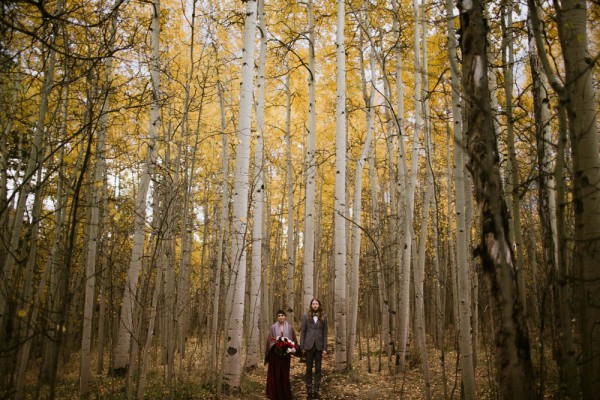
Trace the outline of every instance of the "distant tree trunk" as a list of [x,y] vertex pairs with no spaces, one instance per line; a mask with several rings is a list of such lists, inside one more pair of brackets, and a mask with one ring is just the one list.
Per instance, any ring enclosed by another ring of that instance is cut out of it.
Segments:
[[[88,398],[88,383],[90,364],[90,356],[92,340],[92,328],[94,304],[96,267],[97,259],[97,251],[102,240],[99,235],[100,208],[104,201],[103,197],[106,183],[105,177],[106,171],[105,148],[106,136],[108,125],[109,95],[111,85],[112,65],[113,57],[108,57],[104,64],[104,80],[100,98],[102,105],[99,120],[99,127],[96,142],[96,164],[91,189],[92,201],[88,226],[88,238],[86,260],[85,285],[85,294],[81,357],[80,385],[79,392],[81,398]],[[117,12],[111,20],[111,29],[109,45],[109,50],[113,50],[117,27]]]
[[[21,78],[17,75],[15,79],[11,82],[2,81],[0,84],[0,91],[5,92],[13,91],[10,104],[3,104],[0,106],[6,109],[6,120],[0,118],[0,129],[2,129],[2,140],[0,140],[0,239],[1,243],[7,243],[9,240],[8,233],[9,218],[8,185],[9,165],[8,142],[8,136],[12,133],[16,116],[15,112],[18,104],[19,94],[21,90]],[[4,265],[7,254],[5,246],[3,244],[0,248],[0,265]]]
[[431,399],[431,384],[428,353],[427,348],[424,290],[426,251],[430,209],[434,192],[434,177],[432,168],[431,129],[429,117],[429,105],[427,93],[428,87],[428,80],[427,33],[426,14],[424,10],[424,4],[418,4],[414,1],[415,18],[422,24],[421,35],[422,70],[416,72],[421,74],[423,78],[423,98],[422,102],[423,112],[424,159],[426,166],[426,185],[423,195],[422,211],[420,229],[421,227],[418,250],[413,276],[414,282],[414,301],[415,305],[414,318],[414,333],[415,339],[421,359],[421,364],[424,380],[424,396],[427,400]]
[[[16,299],[15,272],[16,259],[21,238],[28,196],[28,192],[31,188],[31,183],[37,168],[41,168],[43,149],[43,144],[46,128],[46,115],[48,111],[51,91],[54,87],[56,60],[56,50],[55,46],[60,36],[60,21],[54,20],[51,28],[52,46],[48,49],[42,49],[40,54],[47,54],[43,76],[38,114],[26,164],[23,171],[23,178],[16,190],[18,191],[18,199],[14,213],[14,217],[7,242],[2,241],[3,250],[6,254],[3,267],[0,271],[0,279],[4,282],[0,286],[0,344],[2,351],[2,355],[0,359],[4,357],[4,346],[11,345],[5,338],[9,322],[14,316],[10,306]],[[63,11],[64,0],[58,0],[54,13],[58,15]]]
[[479,205],[481,222],[481,239],[477,252],[481,258],[483,270],[487,275],[490,286],[491,311],[495,322],[496,352],[497,373],[501,399],[533,399],[535,394],[533,387],[533,375],[527,331],[523,318],[522,305],[518,302],[516,274],[512,249],[508,237],[508,217],[506,204],[503,197],[499,165],[499,158],[495,136],[491,109],[487,76],[486,29],[483,17],[483,3],[479,0],[464,2],[460,0],[458,4],[462,32],[461,43],[463,58],[463,91],[465,102],[465,123],[467,127],[467,148],[470,156],[469,169],[474,179],[476,199]]
[[157,156],[156,141],[157,131],[160,127],[160,61],[159,57],[160,39],[160,0],[154,0],[152,7],[152,22],[151,26],[152,52],[150,66],[152,89],[152,100],[150,108],[150,123],[148,133],[149,139],[145,165],[141,175],[136,195],[134,225],[133,244],[123,297],[121,314],[112,367],[113,373],[122,374],[128,369],[131,343],[131,335],[133,331],[133,321],[135,298],[138,284],[138,280],[144,252],[145,233],[146,201],[150,182]]
[[287,219],[286,265],[287,273],[286,296],[286,305],[289,322],[294,321],[295,304],[294,300],[295,294],[294,282],[295,262],[295,236],[294,223],[295,219],[294,214],[294,190],[291,142],[291,100],[290,73],[288,72],[285,78],[286,102],[285,138],[286,154],[286,182],[287,204]]
[[[463,391],[466,400],[477,398],[473,360],[473,351],[471,317],[471,288],[469,282],[468,242],[465,205],[464,151],[462,117],[460,105],[460,81],[456,50],[458,46],[455,29],[453,14],[454,5],[451,0],[446,0],[446,4],[448,39],[448,49],[450,65],[452,102],[454,150],[455,205],[456,213],[456,278],[453,277],[453,281],[457,282],[454,301],[458,316],[460,360]],[[449,256],[454,260],[454,254]]]
[[155,326],[158,312],[157,308],[158,304],[158,300],[162,289],[163,273],[163,267],[161,262],[156,263],[157,267],[151,304],[147,311],[149,316],[148,326],[146,334],[146,340],[143,348],[144,350],[140,362],[138,382],[136,394],[136,398],[140,399],[144,398],[146,384],[148,361],[151,351],[152,342],[154,335]]
[[[165,344],[167,366],[166,373],[166,381],[168,389],[169,399],[173,397],[175,381],[175,355],[177,339],[176,331],[179,326],[177,312],[177,296],[175,251],[174,228],[176,221],[181,213],[180,204],[180,198],[177,193],[180,179],[180,157],[177,157],[174,167],[171,152],[173,133],[172,120],[169,115],[167,129],[164,136],[164,158],[161,166],[167,171],[175,171],[170,175],[160,176],[161,180],[157,183],[157,188],[160,192],[161,221],[159,233],[161,240],[159,240],[161,248],[158,263],[162,262],[165,273],[165,308],[166,328],[161,334]],[[168,108],[171,114],[171,103]]]
[[410,286],[411,268],[413,260],[413,250],[416,246],[413,222],[415,204],[414,200],[418,173],[419,136],[423,123],[421,94],[422,86],[421,74],[420,45],[420,24],[418,10],[418,0],[413,0],[413,10],[415,21],[413,48],[413,57],[415,69],[414,99],[415,105],[415,119],[413,135],[410,176],[407,185],[406,203],[403,208],[405,215],[405,243],[404,256],[402,264],[399,317],[399,366],[402,371],[406,369],[406,357],[409,338],[410,304]]
[[228,298],[232,303],[227,305],[229,311],[227,314],[225,355],[223,369],[223,379],[225,384],[235,389],[240,389],[241,367],[241,358],[246,282],[246,237],[248,221],[248,195],[249,189],[248,174],[249,166],[253,95],[253,77],[257,12],[257,0],[250,0],[246,2],[242,66],[242,75],[240,93],[238,124],[238,144],[236,148],[236,155],[233,196],[233,225],[231,253],[231,273]]
[[[100,247],[102,264],[101,265],[101,270],[98,274],[98,299],[99,305],[98,318],[98,322],[96,371],[96,375],[103,375],[104,369],[104,359],[105,347],[107,340],[107,306],[109,291],[110,274],[109,265],[109,253],[108,249],[110,244],[114,243],[114,236],[109,237],[105,234],[107,228],[102,228]],[[103,208],[104,209],[103,222],[104,227],[109,227],[110,215],[108,211],[107,203],[105,202]],[[107,200],[106,192],[102,197]],[[106,182],[103,185],[106,191]]]
[[221,205],[219,219],[218,245],[214,277],[213,283],[214,289],[212,316],[211,321],[209,347],[210,351],[209,362],[209,367],[216,371],[218,370],[217,350],[219,341],[218,335],[219,319],[219,306],[221,302],[221,274],[224,258],[227,253],[229,232],[229,143],[226,131],[226,121],[224,95],[221,82],[217,82],[217,86],[220,110],[220,126],[223,172]]
[[[361,50],[360,55],[360,61],[362,81],[362,89],[366,112],[366,133],[362,151],[356,163],[354,195],[353,202],[351,254],[350,288],[349,333],[349,339],[347,353],[347,362],[348,368],[352,368],[354,359],[354,349],[356,342],[359,294],[359,268],[361,256],[361,230],[362,226],[361,222],[362,204],[362,177],[364,168],[370,153],[372,138],[372,134],[374,127],[374,115],[375,83],[377,80],[377,72],[374,61],[374,55],[371,53],[370,60],[369,70],[371,74],[370,85],[370,91],[367,90],[367,79],[365,73],[364,58]],[[367,10],[364,29],[368,35],[369,27]],[[363,30],[361,30],[360,34],[362,43]],[[371,45],[371,52],[376,51]]]
[[307,0],[308,26],[308,96],[309,94],[308,105],[307,146],[306,157],[306,191],[304,236],[303,279],[303,294],[302,309],[308,309],[311,300],[314,296],[314,266],[315,254],[314,250],[315,240],[315,203],[316,181],[316,100],[315,87],[316,83],[315,68],[314,18],[313,4],[313,0]]
[[[400,20],[400,2],[395,0],[392,4],[396,17],[393,22],[397,42],[395,52],[397,102],[396,107],[396,120],[398,135],[398,170],[397,183],[398,203],[397,207],[399,228],[398,238],[404,242],[398,245],[397,258],[398,272],[394,271],[394,275],[391,287],[390,299],[396,312],[391,324],[390,335],[397,344],[397,363],[401,371],[405,368],[407,338],[402,339],[403,314],[402,310],[404,298],[401,287],[398,294],[399,285],[402,285],[406,261],[406,257],[410,258],[410,240],[409,236],[412,230],[407,231],[408,205],[409,182],[404,139],[404,114],[405,110],[404,99],[404,86],[402,62],[402,30],[396,20]],[[405,243],[409,243],[408,248]]]
[[[571,289],[567,244],[565,225],[565,189],[564,162],[568,133],[566,112],[567,92],[550,65],[541,31],[542,26],[539,15],[539,6],[533,1],[528,1],[528,6],[531,35],[530,46],[535,45],[534,53],[530,58],[532,65],[532,76],[534,92],[534,108],[540,168],[540,200],[539,213],[548,213],[547,218],[540,214],[541,225],[544,230],[544,257],[550,271],[556,269],[555,274],[556,300],[558,307],[560,338],[556,346],[559,353],[559,370],[566,392],[572,399],[579,398],[581,391],[580,381],[577,376],[577,368],[576,353],[573,342]],[[550,150],[551,140],[549,118],[549,101],[546,83],[550,84],[559,97],[558,106],[558,116],[559,124],[556,163],[553,174],[549,160],[550,154],[539,154]],[[553,200],[552,187],[556,187],[556,200],[553,211]],[[555,241],[555,251],[552,252],[552,241]],[[551,257],[556,257],[554,267]],[[556,238],[551,239],[552,229]]]
[[[421,223],[421,229],[419,243],[418,254],[416,254],[417,260],[416,267],[413,274],[414,283],[415,309],[415,318],[414,329],[415,339],[421,359],[421,363],[424,379],[424,397],[429,400],[431,397],[430,385],[431,386],[427,347],[425,317],[424,300],[424,289],[425,269],[426,247],[430,207],[433,195],[433,173],[429,167],[427,169],[427,181],[425,191],[423,195],[423,201]],[[424,161],[429,165],[429,158]]]
[[254,162],[254,182],[252,199],[254,203],[252,237],[252,257],[250,299],[249,332],[249,340],[247,348],[246,368],[251,368],[257,366],[259,362],[260,338],[260,324],[261,298],[260,294],[261,288],[262,262],[262,249],[264,245],[264,196],[265,192],[264,175],[264,158],[263,153],[265,129],[264,125],[265,105],[265,78],[267,43],[267,37],[264,4],[264,0],[258,0],[258,13],[259,31],[261,36],[258,68],[256,102],[256,140]]
[[527,308],[525,288],[524,269],[525,265],[524,258],[523,243],[521,231],[520,202],[520,184],[519,167],[516,154],[514,133],[513,96],[513,87],[514,83],[513,74],[514,59],[513,36],[513,22],[512,17],[514,10],[512,0],[510,0],[502,5],[502,12],[501,21],[503,33],[502,38],[502,62],[504,77],[505,104],[508,158],[508,173],[510,185],[510,196],[512,219],[512,226],[510,230],[514,239],[514,243],[516,250],[516,269],[518,289],[518,294],[523,307],[524,314],[527,314]]
[[[199,128],[195,132],[195,140],[193,146],[189,144],[192,132],[189,119],[191,87],[195,73],[195,56],[194,52],[196,39],[196,10],[197,0],[192,0],[192,13],[189,28],[190,32],[189,67],[186,78],[182,120],[181,125],[182,141],[179,142],[179,152],[184,154],[183,171],[183,180],[184,194],[181,209],[181,218],[179,272],[177,287],[177,309],[176,313],[177,325],[177,347],[183,361],[185,357],[185,344],[190,322],[190,309],[189,305],[190,291],[190,281],[192,249],[192,225],[190,221],[189,209],[193,192],[193,186],[199,137]],[[204,87],[200,87],[201,95],[199,103],[198,120],[202,117],[204,94]],[[186,150],[192,148],[190,157]],[[202,244],[207,244],[205,239]],[[181,149],[184,144],[184,150]]]
[[[90,366],[90,361],[92,338],[92,329],[93,315],[95,303],[95,285],[97,254],[99,238],[99,229],[100,207],[104,190],[105,158],[106,119],[98,132],[96,144],[96,164],[91,187],[91,195],[92,201],[90,207],[90,219],[88,225],[88,230],[86,248],[86,262],[84,280],[85,294],[81,351],[80,380],[79,394],[81,398],[87,398],[89,389],[88,385]],[[106,89],[103,98],[105,103],[103,105],[103,112],[108,107],[107,102],[108,92]],[[111,84],[106,83],[105,87]]]
[[336,56],[337,64],[336,109],[336,143],[334,225],[334,252],[335,268],[334,295],[335,355],[334,370],[339,371],[347,370],[347,310],[346,281],[347,259],[346,224],[346,116],[346,61],[344,40],[345,16],[345,0],[337,0]]
[[[375,242],[371,244],[376,255],[376,261],[374,264],[376,268],[375,272],[377,280],[377,294],[379,302],[379,309],[381,321],[381,336],[388,362],[390,362],[392,351],[393,343],[390,336],[390,318],[393,314],[390,310],[390,303],[387,288],[386,281],[383,270],[384,266],[379,256],[380,242],[380,234],[379,230],[381,224],[379,216],[379,204],[377,194],[377,188],[375,160],[373,148],[371,146],[369,158],[369,168],[371,192],[371,197],[372,205],[371,210],[373,218],[370,227],[372,232],[375,232]],[[366,328],[364,332],[368,341],[369,334]]]
[[568,98],[567,111],[573,158],[573,197],[575,216],[575,244],[573,256],[574,268],[573,274],[575,279],[581,341],[581,384],[584,399],[591,399],[600,393],[600,295],[600,159],[596,101],[592,70],[595,62],[588,49],[587,2],[579,0],[565,0],[556,4],[557,24],[565,65],[565,87]]
[[[67,205],[70,200],[69,179],[66,175],[65,156],[66,152],[63,145],[59,153],[58,170],[58,179],[56,191],[56,204],[55,225],[53,230],[51,250],[39,286],[39,293],[47,292],[45,298],[36,297],[32,313],[34,314],[41,311],[46,323],[42,326],[50,332],[45,339],[40,375],[43,380],[47,379],[51,366],[50,366],[55,350],[56,322],[51,316],[56,312],[58,293],[58,273],[64,261],[64,251],[63,242],[66,235]],[[68,88],[66,88],[63,99],[60,135],[62,140],[66,140],[67,135],[68,101]],[[41,308],[46,300],[45,307]],[[32,344],[26,343],[25,346]]]

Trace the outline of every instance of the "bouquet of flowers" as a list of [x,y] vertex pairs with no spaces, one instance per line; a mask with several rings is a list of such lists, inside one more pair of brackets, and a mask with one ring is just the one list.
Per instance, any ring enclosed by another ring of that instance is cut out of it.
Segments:
[[276,354],[282,357],[288,356],[296,352],[296,344],[290,339],[284,336],[280,336],[271,339],[275,341],[275,346],[274,344]]

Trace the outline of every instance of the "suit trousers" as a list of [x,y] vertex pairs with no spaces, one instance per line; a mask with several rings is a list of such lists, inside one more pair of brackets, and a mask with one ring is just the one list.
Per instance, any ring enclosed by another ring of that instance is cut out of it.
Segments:
[[[306,351],[306,385],[308,393],[314,393],[318,392],[321,380],[322,352],[313,347],[312,349]],[[314,381],[313,378],[313,365],[314,367]]]

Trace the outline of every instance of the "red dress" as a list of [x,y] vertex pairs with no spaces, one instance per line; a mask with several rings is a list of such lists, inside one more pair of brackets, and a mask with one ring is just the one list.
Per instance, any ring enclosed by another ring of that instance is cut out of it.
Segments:
[[291,355],[287,355],[283,356],[278,354],[274,345],[276,336],[286,336],[295,343],[297,343],[295,332],[292,326],[286,322],[285,329],[277,323],[272,325],[267,340],[265,360],[268,364],[266,392],[267,398],[271,400],[289,400],[293,399],[290,381],[290,373]]
[[292,396],[290,380],[290,364],[291,356],[279,356],[273,348],[269,355],[268,360],[267,386],[266,391],[267,398],[271,400],[288,400],[293,398]]

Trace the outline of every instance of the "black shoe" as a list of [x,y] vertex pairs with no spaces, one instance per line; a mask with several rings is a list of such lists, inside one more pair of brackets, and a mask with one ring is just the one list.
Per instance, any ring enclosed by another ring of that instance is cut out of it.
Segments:
[[318,392],[314,392],[312,395],[312,399],[319,399],[321,398]]

